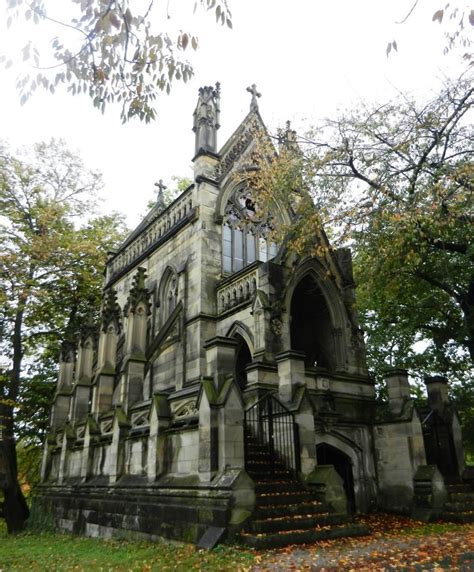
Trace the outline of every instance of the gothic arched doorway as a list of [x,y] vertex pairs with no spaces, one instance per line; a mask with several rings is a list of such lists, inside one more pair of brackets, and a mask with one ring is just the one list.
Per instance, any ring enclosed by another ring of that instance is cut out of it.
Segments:
[[330,315],[324,295],[311,275],[306,275],[299,283],[294,290],[291,303],[291,345],[292,349],[304,352],[306,356],[305,363],[306,367],[318,366],[328,369],[333,369],[334,355],[334,345],[332,333],[333,329]]
[[236,349],[235,374],[235,378],[239,386],[243,390],[247,383],[247,374],[246,370],[247,366],[251,363],[252,359],[251,353],[249,348],[246,342],[242,336],[236,333],[235,338],[238,342],[238,345]]
[[333,465],[336,471],[342,479],[348,503],[348,510],[352,513],[354,513],[356,508],[355,503],[354,481],[353,476],[351,459],[344,453],[338,449],[330,445],[324,443],[317,445],[317,461],[318,465]]

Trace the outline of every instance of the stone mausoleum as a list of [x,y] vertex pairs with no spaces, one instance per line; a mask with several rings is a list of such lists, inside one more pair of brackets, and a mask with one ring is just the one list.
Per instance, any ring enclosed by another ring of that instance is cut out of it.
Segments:
[[[332,249],[323,231],[314,239],[324,246],[321,257],[302,257],[273,242],[270,225],[290,224],[295,214],[275,201],[270,215],[262,220],[256,208],[259,199],[248,186],[246,171],[253,166],[256,138],[268,136],[259,112],[255,85],[250,88],[250,111],[220,150],[216,137],[220,121],[220,85],[200,89],[194,116],[195,149],[193,183],[166,208],[160,187],[156,205],[107,262],[100,325],[86,320],[78,340],[63,342],[57,387],[42,467],[42,482],[33,513],[49,517],[58,528],[95,536],[162,537],[212,545],[219,540],[238,538],[258,547],[362,533],[363,529],[352,522],[352,514],[381,509],[416,514],[427,519],[442,514],[463,519],[467,501],[474,505],[470,485],[462,480],[464,470],[459,421],[448,402],[445,378],[427,379],[428,405],[423,411],[414,407],[405,370],[387,374],[388,403],[376,404],[374,386],[366,368],[363,337],[355,308],[355,290],[349,249]],[[279,145],[294,145],[295,135],[288,125]]]

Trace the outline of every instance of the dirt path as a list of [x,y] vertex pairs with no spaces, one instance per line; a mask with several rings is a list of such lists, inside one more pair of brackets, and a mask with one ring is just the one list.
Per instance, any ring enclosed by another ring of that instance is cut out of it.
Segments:
[[426,525],[407,518],[382,515],[368,517],[361,520],[368,524],[371,530],[371,535],[366,537],[320,542],[313,545],[299,546],[291,546],[284,549],[262,552],[257,556],[258,564],[253,568],[253,572],[292,570],[311,571],[393,571],[439,571],[444,570],[466,572],[474,571],[474,525],[458,525],[440,524]]

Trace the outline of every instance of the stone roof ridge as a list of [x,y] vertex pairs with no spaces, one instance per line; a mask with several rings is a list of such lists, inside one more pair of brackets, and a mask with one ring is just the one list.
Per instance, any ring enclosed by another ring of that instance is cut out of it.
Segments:
[[188,187],[173,200],[169,205],[164,208],[158,203],[154,205],[150,211],[145,216],[135,229],[134,229],[120,246],[116,249],[114,257],[122,250],[131,243],[151,224],[161,217],[165,217],[176,203],[195,185],[192,182]]

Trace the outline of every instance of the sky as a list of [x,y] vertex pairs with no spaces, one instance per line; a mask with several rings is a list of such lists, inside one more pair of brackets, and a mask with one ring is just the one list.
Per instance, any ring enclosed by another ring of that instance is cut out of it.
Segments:
[[[62,137],[71,149],[78,150],[88,168],[102,171],[104,179],[102,211],[123,211],[131,228],[137,225],[155,191],[154,183],[161,179],[172,189],[174,176],[191,177],[194,142],[192,119],[199,87],[221,82],[221,127],[217,142],[221,147],[249,111],[250,96],[245,89],[254,82],[262,96],[259,101],[260,113],[272,133],[289,119],[298,131],[303,132],[324,117],[336,116],[339,110],[358,107],[363,102],[385,102],[403,91],[419,98],[427,98],[438,90],[444,77],[459,76],[464,68],[458,51],[444,56],[445,39],[442,26],[431,21],[433,13],[443,5],[436,0],[419,0],[417,7],[405,23],[396,24],[409,13],[413,0],[228,0],[233,16],[233,30],[217,26],[212,14],[193,14],[193,0],[157,0],[167,7],[171,18],[166,24],[198,34],[200,46],[197,52],[188,52],[196,74],[189,83],[176,82],[169,96],[163,95],[158,103],[158,119],[149,125],[134,120],[122,126],[118,107],[109,107],[103,116],[86,96],[72,96],[63,91],[53,95],[39,91],[22,107],[15,86],[16,78],[25,68],[16,62],[9,70],[0,69],[0,137],[15,147]],[[5,18],[0,18],[0,52],[14,58],[29,37],[42,42],[55,34],[54,30],[39,26],[33,28],[22,23],[5,28]],[[65,10],[66,0],[48,0],[49,12],[53,14],[55,8]],[[387,57],[384,48],[395,38],[399,51]]]

